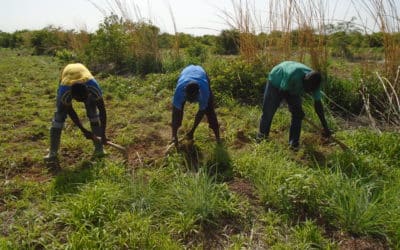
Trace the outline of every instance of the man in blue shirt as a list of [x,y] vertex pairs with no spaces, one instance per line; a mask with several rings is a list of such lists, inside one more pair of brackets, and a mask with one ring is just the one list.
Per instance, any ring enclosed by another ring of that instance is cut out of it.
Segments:
[[181,73],[178,80],[173,99],[172,124],[172,139],[175,145],[178,146],[178,141],[177,132],[182,123],[184,106],[186,101],[191,103],[198,102],[199,104],[199,109],[196,115],[192,129],[187,133],[186,138],[193,139],[194,132],[205,114],[208,120],[209,126],[214,132],[217,142],[220,142],[219,126],[215,111],[214,102],[214,97],[211,91],[210,85],[210,81],[206,72],[201,66],[193,65],[188,65]]
[[324,114],[321,98],[321,93],[320,89],[321,81],[321,74],[313,70],[305,65],[298,62],[286,61],[279,64],[272,69],[268,76],[268,82],[265,90],[263,104],[263,112],[260,123],[259,130],[258,139],[266,138],[268,137],[273,117],[283,98],[287,101],[289,109],[292,115],[291,125],[289,135],[289,144],[292,149],[297,149],[299,146],[299,141],[301,130],[301,123],[305,115],[302,109],[302,103],[301,96],[303,93],[307,93],[311,94],[314,100],[314,107],[323,127],[323,136],[328,137],[332,134],[328,127]]

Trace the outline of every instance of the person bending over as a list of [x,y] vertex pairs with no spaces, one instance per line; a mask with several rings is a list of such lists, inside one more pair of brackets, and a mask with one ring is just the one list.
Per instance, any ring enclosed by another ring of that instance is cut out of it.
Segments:
[[[94,156],[100,156],[104,155],[103,144],[107,144],[106,132],[106,123],[107,119],[105,106],[101,90],[99,85],[88,69],[83,64],[77,63],[72,64],[68,64],[63,70],[61,74],[61,80],[58,87],[56,103],[56,111],[52,120],[52,124],[50,130],[50,147],[48,155],[45,156],[45,161],[54,161],[58,159],[58,153],[62,129],[64,127],[64,123],[68,115],[74,123],[82,132],[87,139],[92,139],[94,143]],[[85,106],[87,116],[90,122],[91,131],[84,128],[79,118],[72,105],[72,100],[76,100],[78,102],[83,102]],[[102,138],[98,141],[94,136]]]
[[220,142],[219,126],[214,105],[214,98],[210,86],[210,81],[206,72],[201,66],[195,65],[190,65],[184,68],[179,77],[177,83],[173,98],[172,123],[172,139],[175,145],[178,146],[178,139],[177,132],[182,123],[184,106],[187,101],[191,103],[199,102],[199,109],[195,117],[193,127],[186,135],[186,139],[193,139],[194,133],[202,118],[206,115],[208,120],[209,126],[213,131],[217,142]]
[[289,144],[292,149],[298,149],[301,130],[302,121],[305,115],[302,108],[302,100],[301,96],[303,93],[307,93],[311,94],[314,100],[314,108],[319,118],[323,128],[323,137],[330,137],[332,133],[328,127],[325,117],[323,107],[321,100],[321,93],[320,89],[322,77],[320,73],[312,70],[312,69],[301,63],[292,61],[285,61],[273,67],[269,75],[264,95],[262,112],[257,139],[259,140],[264,139],[268,137],[273,117],[282,100],[285,99],[287,102],[289,110],[291,114],[291,124],[289,134]]

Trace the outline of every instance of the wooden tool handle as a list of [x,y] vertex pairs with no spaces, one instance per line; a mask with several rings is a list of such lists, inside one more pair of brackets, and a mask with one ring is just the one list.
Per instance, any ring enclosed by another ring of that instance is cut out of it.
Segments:
[[[111,142],[112,141],[107,141],[106,144],[110,146],[115,148],[124,153],[126,153],[126,148],[118,144]],[[101,142],[101,138],[99,137],[95,136],[94,135],[93,140],[100,142]]]

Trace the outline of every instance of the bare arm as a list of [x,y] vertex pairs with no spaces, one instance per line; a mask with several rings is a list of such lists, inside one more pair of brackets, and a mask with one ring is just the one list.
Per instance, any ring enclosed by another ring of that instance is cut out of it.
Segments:
[[63,106],[66,108],[67,112],[71,119],[78,128],[80,129],[87,139],[91,139],[92,137],[92,133],[85,128],[83,126],[81,122],[72,105],[73,104],[66,106],[67,105]]
[[193,136],[195,131],[205,114],[205,110],[199,110],[196,115],[195,118],[194,123],[192,128],[186,136],[190,139],[193,139]]
[[183,116],[183,110],[181,110],[173,106],[172,117],[172,139],[176,145],[178,144],[178,140],[177,133],[178,130],[181,125]]
[[323,135],[326,137],[330,137],[330,136],[332,133],[329,128],[325,118],[323,106],[321,101],[319,99],[318,101],[314,101],[314,107],[315,111],[317,114],[319,118],[324,131]]

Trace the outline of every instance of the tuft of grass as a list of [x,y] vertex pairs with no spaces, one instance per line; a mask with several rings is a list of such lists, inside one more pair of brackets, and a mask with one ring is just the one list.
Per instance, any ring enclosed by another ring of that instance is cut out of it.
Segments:
[[338,171],[335,175],[325,176],[324,181],[326,185],[322,187],[327,198],[327,204],[323,209],[323,213],[326,218],[329,218],[331,225],[343,229],[355,235],[373,235],[381,237],[385,237],[387,232],[385,228],[388,222],[386,216],[386,212],[381,209],[386,205],[382,197],[382,193],[378,192],[372,183],[363,183],[358,179],[352,179],[348,178]]
[[176,233],[186,235],[193,233],[199,230],[203,230],[208,226],[215,226],[222,217],[236,217],[240,215],[239,202],[236,197],[229,192],[225,184],[219,184],[215,183],[214,178],[209,176],[205,169],[201,168],[198,173],[178,175],[167,188],[160,199],[158,205],[163,217],[168,218],[167,222],[170,228]]

